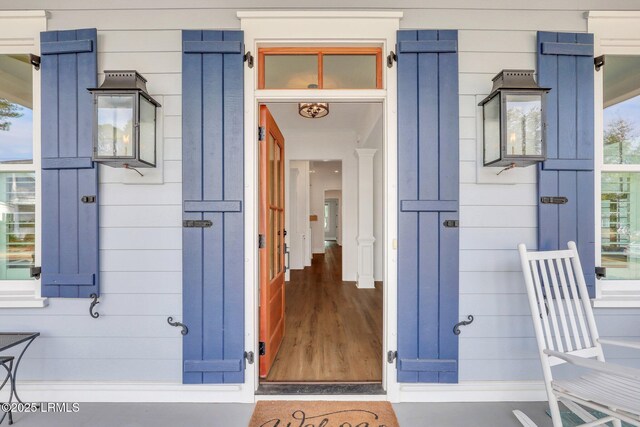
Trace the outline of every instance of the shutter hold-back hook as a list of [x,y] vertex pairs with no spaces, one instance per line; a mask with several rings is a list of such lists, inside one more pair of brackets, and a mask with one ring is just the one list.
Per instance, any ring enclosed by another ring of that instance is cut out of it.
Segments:
[[460,326],[465,326],[471,324],[474,320],[474,316],[472,315],[468,315],[467,319],[469,320],[465,321],[461,321],[458,323],[454,325],[453,332],[456,335],[460,335],[461,331],[459,330]]
[[89,295],[93,300],[90,305],[89,311],[92,318],[97,318],[101,315],[100,314],[96,312],[94,312],[94,308],[98,303],[99,305],[98,296],[95,292]]

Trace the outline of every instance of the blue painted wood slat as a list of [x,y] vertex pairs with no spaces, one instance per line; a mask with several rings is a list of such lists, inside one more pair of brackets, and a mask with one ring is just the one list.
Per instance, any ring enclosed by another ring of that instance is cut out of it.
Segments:
[[398,382],[428,382],[457,383],[458,338],[453,332],[453,327],[458,321],[458,229],[443,226],[444,220],[458,220],[459,201],[458,106],[458,77],[457,32],[448,30],[428,31],[398,31],[398,192],[400,209],[398,215]]
[[42,117],[42,295],[49,297],[88,297],[93,293],[99,294],[98,203],[81,203],[82,196],[98,196],[98,171],[91,159],[93,148],[92,136],[93,116],[92,97],[86,89],[97,85],[97,29],[80,30],[50,31],[41,33]]
[[537,32],[538,54],[538,79],[541,86],[551,88],[545,104],[547,120],[547,160],[538,166],[538,196],[566,196],[569,202],[559,205],[538,203],[538,247],[542,250],[551,250],[565,248],[568,241],[576,241],[590,295],[595,296],[595,207],[593,202],[594,190],[594,98],[593,34],[584,33]]
[[243,133],[243,33],[239,31],[189,31],[183,32],[183,220],[211,220],[212,226],[208,228],[183,228],[183,321],[190,329],[183,341],[183,383],[244,383],[244,241],[243,184],[244,180]]

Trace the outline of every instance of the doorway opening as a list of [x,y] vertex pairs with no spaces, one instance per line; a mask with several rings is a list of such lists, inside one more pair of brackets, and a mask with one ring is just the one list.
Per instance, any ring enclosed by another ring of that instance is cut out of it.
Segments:
[[383,212],[383,103],[332,102],[328,116],[316,119],[305,118],[299,112],[298,102],[279,102],[260,104],[260,120],[265,129],[260,143],[260,232],[266,239],[260,250],[260,347],[266,351],[259,357],[260,384],[381,384],[383,377]]

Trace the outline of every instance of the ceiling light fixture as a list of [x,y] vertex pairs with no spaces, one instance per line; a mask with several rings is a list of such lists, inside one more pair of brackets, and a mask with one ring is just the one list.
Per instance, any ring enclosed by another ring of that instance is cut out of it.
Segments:
[[299,114],[303,117],[312,119],[326,117],[329,113],[329,107],[328,103],[299,103],[298,106],[299,110]]

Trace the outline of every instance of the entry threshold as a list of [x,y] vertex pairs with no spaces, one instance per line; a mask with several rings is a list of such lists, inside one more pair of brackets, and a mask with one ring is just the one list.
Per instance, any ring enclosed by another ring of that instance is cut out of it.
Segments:
[[261,383],[256,391],[256,395],[382,395],[386,394],[381,383]]

